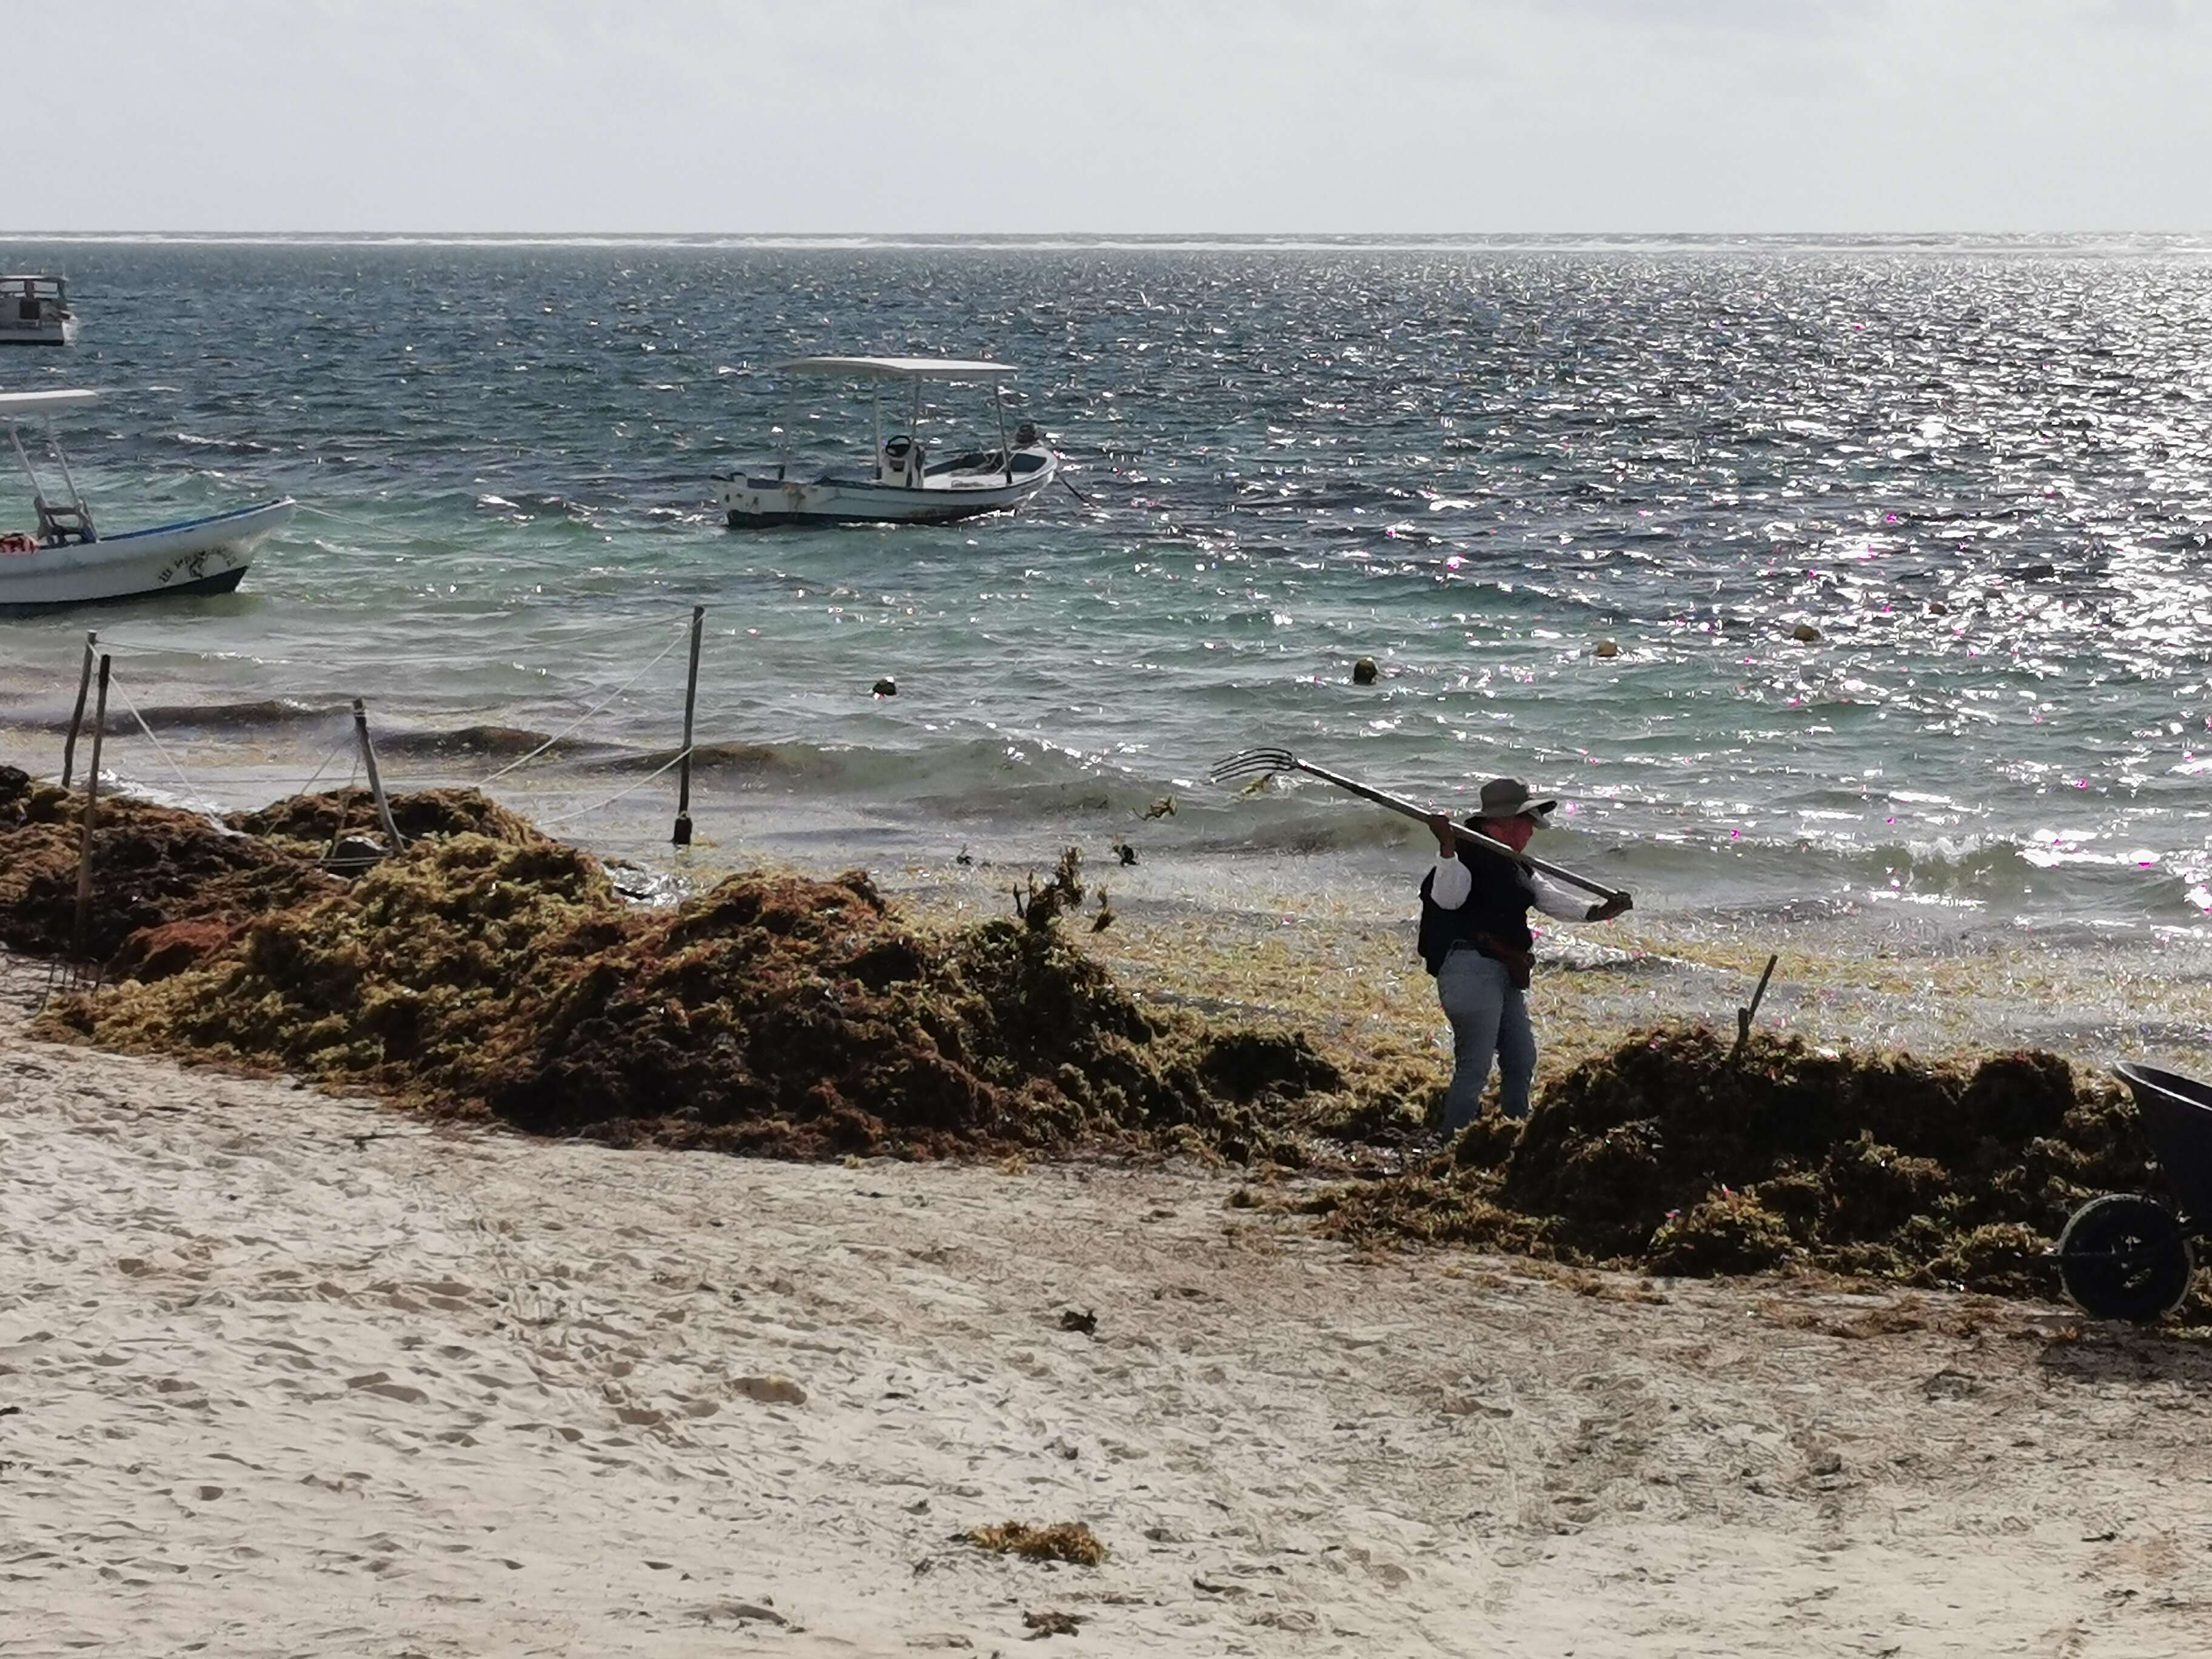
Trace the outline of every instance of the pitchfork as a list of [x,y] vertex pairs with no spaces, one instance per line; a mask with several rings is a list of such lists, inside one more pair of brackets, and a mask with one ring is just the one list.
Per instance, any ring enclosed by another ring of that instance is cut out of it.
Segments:
[[[1255,748],[1231,756],[1212,769],[1208,778],[1216,784],[1237,778],[1294,771],[1307,774],[1352,794],[1411,818],[1428,822],[1432,815],[1413,802],[1370,787],[1346,776],[1301,761],[1285,748]],[[1456,839],[1504,856],[1517,864],[1610,901],[1627,901],[1629,894],[1610,888],[1524,852],[1518,852],[1483,833],[1454,822],[1449,828]]]

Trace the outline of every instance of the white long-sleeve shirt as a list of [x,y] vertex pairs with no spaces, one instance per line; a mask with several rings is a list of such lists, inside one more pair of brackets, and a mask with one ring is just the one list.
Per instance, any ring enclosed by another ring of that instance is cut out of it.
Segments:
[[[1440,908],[1450,910],[1462,907],[1472,890],[1473,873],[1468,865],[1455,855],[1440,855],[1431,876],[1430,898]],[[1535,908],[1547,916],[1563,921],[1587,921],[1590,902],[1571,895],[1534,872],[1523,872],[1522,877],[1534,894]]]

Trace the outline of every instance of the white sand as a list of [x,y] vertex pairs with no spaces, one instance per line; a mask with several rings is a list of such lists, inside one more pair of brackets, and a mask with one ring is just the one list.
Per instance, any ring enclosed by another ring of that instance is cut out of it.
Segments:
[[[2212,1641],[2212,1352],[2160,1338],[2096,1331],[2051,1310],[1781,1281],[1659,1286],[1460,1255],[1362,1261],[1294,1221],[1224,1209],[1228,1177],[1074,1168],[798,1167],[443,1131],[371,1104],[25,1041],[17,965],[0,1027],[0,1653],[404,1655],[1012,1652],[1029,1611],[1080,1615],[1076,1649],[1110,1654],[2196,1655]],[[959,1528],[1005,1518],[1086,1521],[1114,1552],[1102,1569],[1035,1566],[954,1542]],[[1059,1328],[1069,1306],[1097,1311],[1095,1339]]]

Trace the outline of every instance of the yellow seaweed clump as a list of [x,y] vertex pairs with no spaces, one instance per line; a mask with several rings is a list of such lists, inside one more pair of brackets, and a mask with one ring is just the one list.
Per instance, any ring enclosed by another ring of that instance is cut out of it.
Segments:
[[1666,1274],[1698,1277],[1754,1272],[1776,1266],[1789,1257],[1795,1243],[1787,1224],[1749,1194],[1724,1191],[1705,1197],[1685,1212],[1672,1215],[1656,1230],[1644,1259],[1650,1270]]
[[962,1540],[988,1552],[1013,1554],[1035,1562],[1054,1561],[1088,1566],[1102,1565],[1110,1553],[1084,1522],[1062,1522],[1040,1527],[1019,1522],[1009,1521],[974,1528],[961,1534]]
[[[256,811],[229,814],[225,822],[234,830],[295,849],[295,854],[319,858],[342,830],[368,833],[379,831],[380,824],[370,792],[361,787],[283,798]],[[435,788],[391,795],[387,801],[396,827],[407,842],[471,834],[515,844],[541,843],[547,839],[530,821],[474,788]]]
[[64,1005],[57,1016],[67,1027],[113,1046],[147,1050],[185,1050],[254,1068],[283,1069],[418,1098],[434,1095],[465,1103],[508,1018],[514,994],[533,974],[557,974],[561,962],[604,944],[620,931],[622,914],[604,874],[586,854],[548,841],[520,845],[465,835],[419,843],[374,867],[349,890],[251,921],[220,953],[189,971]]

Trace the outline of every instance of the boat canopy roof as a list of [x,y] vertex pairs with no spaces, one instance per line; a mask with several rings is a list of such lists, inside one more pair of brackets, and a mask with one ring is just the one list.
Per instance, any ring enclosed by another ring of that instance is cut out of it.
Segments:
[[63,407],[88,404],[97,400],[98,393],[82,389],[57,389],[47,391],[0,392],[0,417],[16,413],[33,413]]
[[1012,377],[1020,371],[1011,366],[988,362],[913,357],[830,356],[801,357],[773,364],[773,371],[801,374],[872,380],[999,380]]

